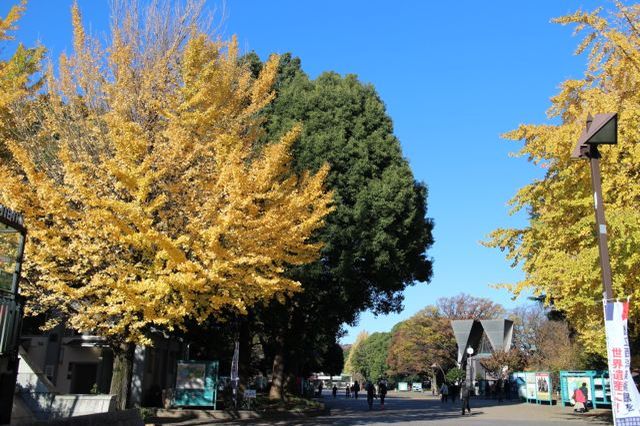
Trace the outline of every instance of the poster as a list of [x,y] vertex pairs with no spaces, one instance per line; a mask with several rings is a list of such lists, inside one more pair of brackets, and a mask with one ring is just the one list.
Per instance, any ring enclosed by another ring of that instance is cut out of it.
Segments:
[[537,388],[536,377],[535,373],[526,373],[526,398],[529,399],[536,399],[536,394]]
[[627,331],[629,300],[625,302],[604,302],[605,320],[605,327],[610,383],[610,393],[615,425],[635,425],[640,424],[640,394],[633,381],[630,368],[631,357]]
[[206,365],[203,363],[182,363],[178,362],[177,368],[176,389],[197,389],[201,390],[205,388],[205,377]]
[[535,373],[536,383],[536,391],[538,400],[551,401],[551,391],[550,374],[546,372]]
[[408,391],[408,383],[406,382],[399,382],[398,385],[398,391]]

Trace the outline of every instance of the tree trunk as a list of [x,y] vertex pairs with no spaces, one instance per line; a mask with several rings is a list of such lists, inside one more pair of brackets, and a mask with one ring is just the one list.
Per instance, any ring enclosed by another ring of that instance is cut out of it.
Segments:
[[114,355],[112,376],[110,388],[110,394],[116,395],[116,409],[122,410],[126,409],[129,395],[131,377],[132,373],[133,359],[133,354],[134,348],[132,344],[123,344],[113,349]]
[[282,348],[280,348],[274,357],[272,373],[272,382],[269,393],[269,399],[274,400],[283,399],[284,393],[283,391],[284,387],[284,358]]

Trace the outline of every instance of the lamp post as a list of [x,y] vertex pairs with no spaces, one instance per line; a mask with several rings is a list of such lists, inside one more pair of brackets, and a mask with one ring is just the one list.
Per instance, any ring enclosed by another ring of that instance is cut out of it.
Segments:
[[590,163],[591,178],[594,195],[595,211],[602,279],[605,299],[613,299],[611,268],[607,243],[607,232],[602,195],[601,178],[599,160],[601,156],[598,150],[598,146],[604,144],[617,144],[617,113],[606,113],[597,115],[593,118],[589,115],[586,122],[586,127],[583,131],[571,155],[572,158],[581,159],[588,159]]
[[[469,382],[472,388],[474,388],[473,366],[473,361],[472,359],[469,365],[470,365],[470,375]],[[474,351],[474,349],[470,346],[466,348],[467,357],[467,361],[469,361],[469,358],[473,355]]]

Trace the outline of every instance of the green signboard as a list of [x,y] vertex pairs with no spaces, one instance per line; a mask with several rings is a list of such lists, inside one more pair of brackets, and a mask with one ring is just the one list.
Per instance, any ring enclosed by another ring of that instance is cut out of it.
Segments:
[[587,401],[594,407],[611,407],[611,402],[610,385],[608,371],[586,370],[582,371],[560,371],[560,376],[561,394],[563,405],[574,405],[573,395],[576,389],[585,385],[587,389]]
[[218,361],[179,361],[177,365],[177,373],[174,397],[174,406],[184,406],[211,407],[216,408],[217,387],[218,377]]

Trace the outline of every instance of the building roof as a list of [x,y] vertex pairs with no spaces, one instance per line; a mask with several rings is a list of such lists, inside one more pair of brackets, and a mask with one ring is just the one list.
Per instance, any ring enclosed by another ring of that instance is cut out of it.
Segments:
[[466,356],[466,350],[469,346],[474,349],[474,354],[479,353],[480,345],[483,335],[486,335],[493,351],[508,351],[511,346],[513,327],[513,321],[506,319],[494,319],[492,320],[452,320],[451,323],[458,348],[458,362],[461,362]]

